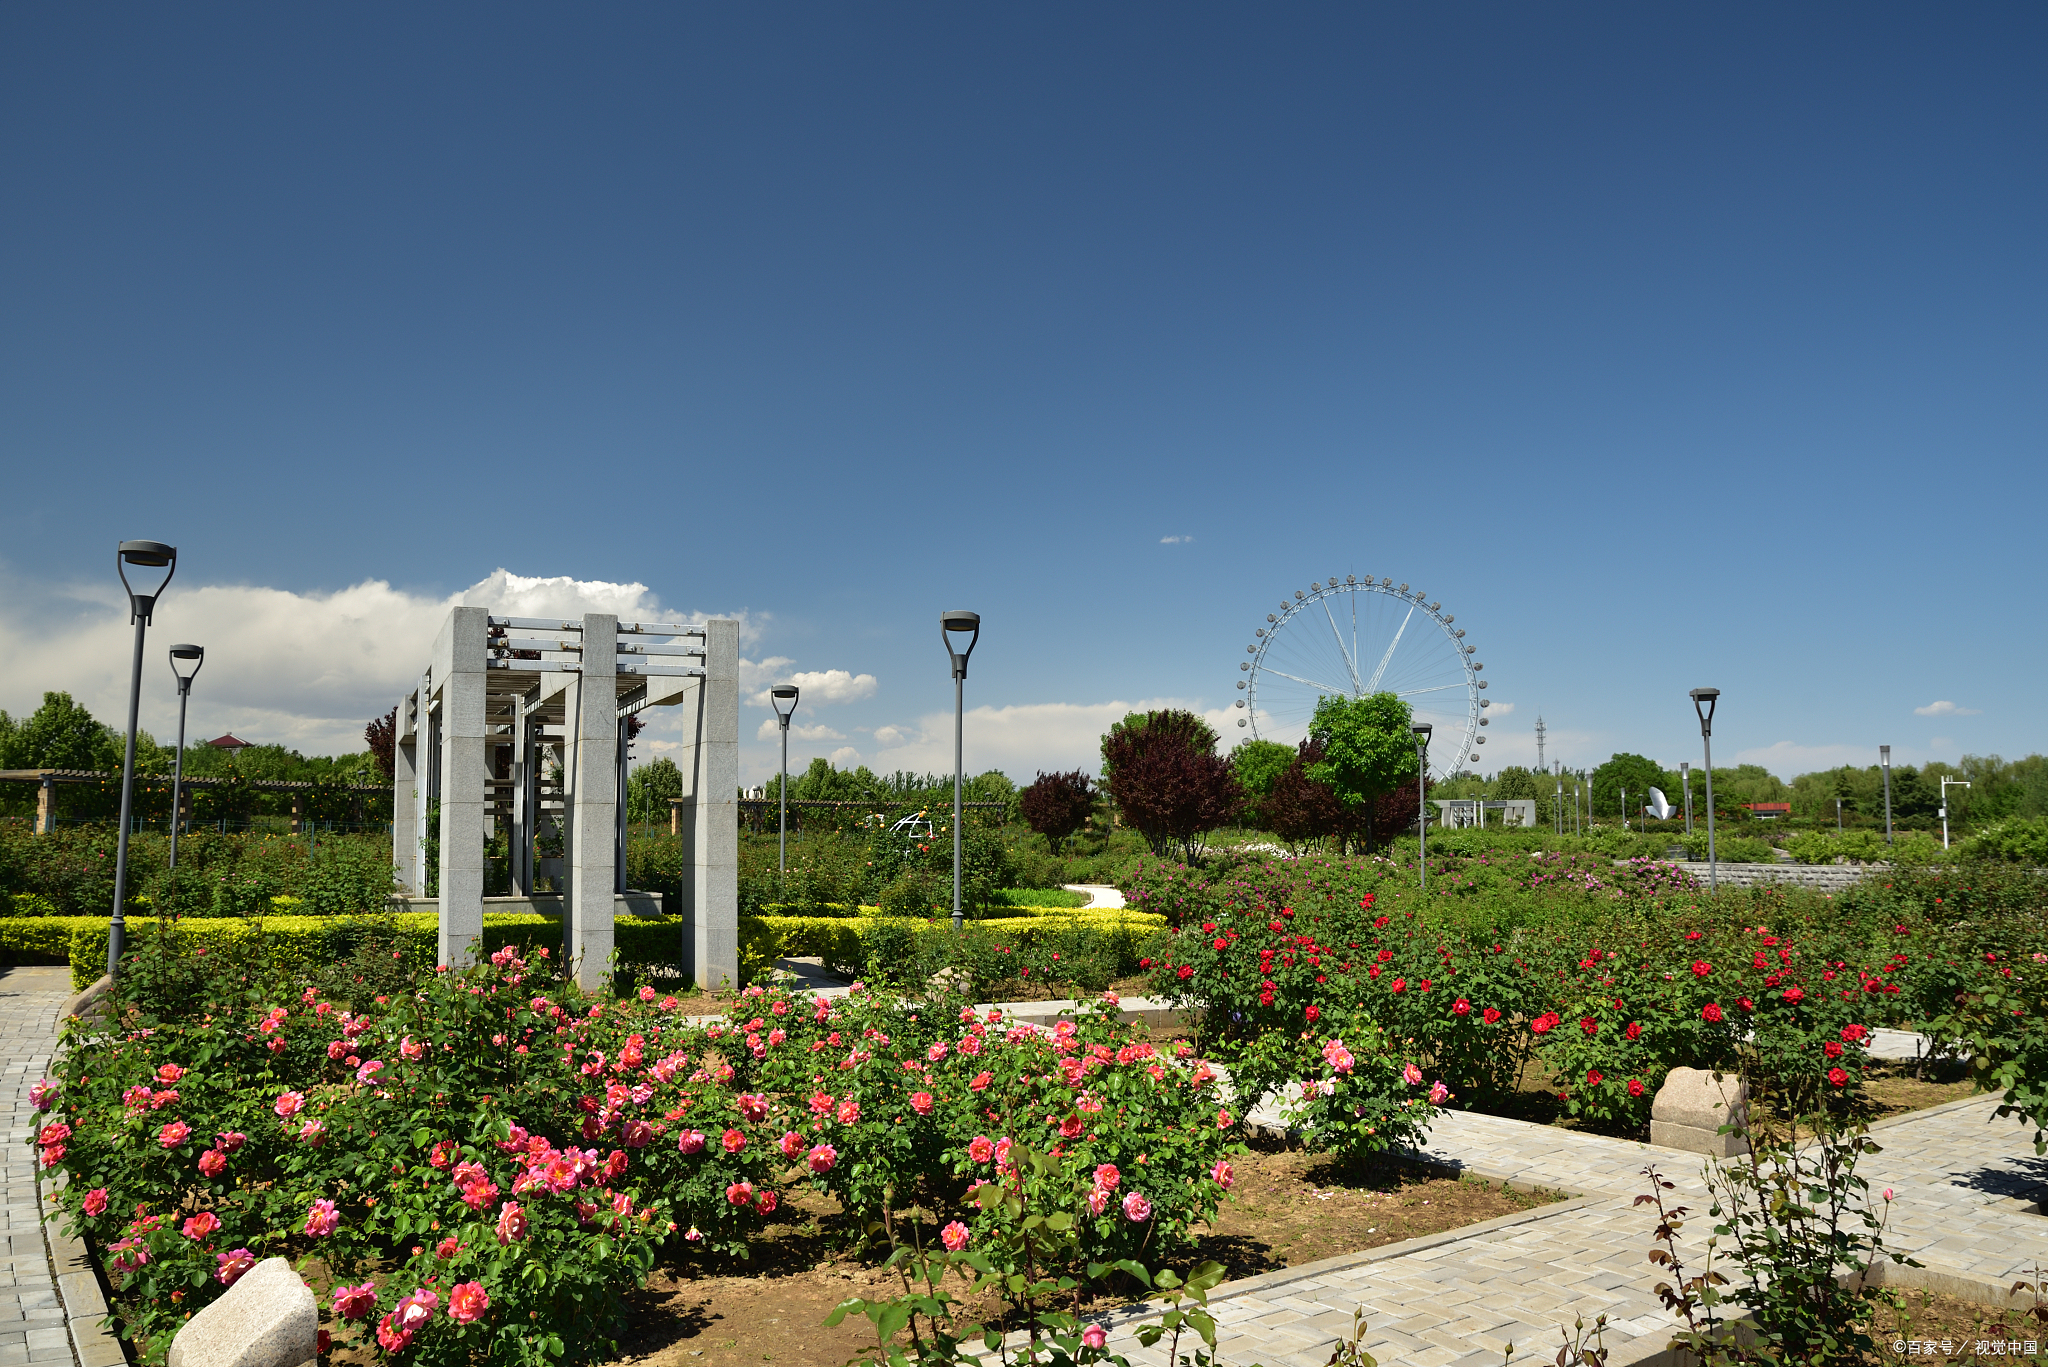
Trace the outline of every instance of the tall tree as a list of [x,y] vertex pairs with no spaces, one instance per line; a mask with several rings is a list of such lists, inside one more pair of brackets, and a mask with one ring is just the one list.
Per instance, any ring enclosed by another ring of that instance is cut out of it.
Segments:
[[[42,706],[18,725],[13,743],[22,767],[81,770],[117,770],[121,767],[124,742],[65,691],[44,692]],[[143,749],[138,736],[138,755]]]
[[1356,699],[1326,696],[1319,700],[1310,725],[1310,739],[1320,751],[1320,758],[1307,769],[1308,776],[1330,788],[1347,812],[1363,820],[1365,844],[1370,847],[1377,833],[1379,801],[1415,777],[1418,764],[1410,707],[1392,692],[1380,692]]
[[375,763],[387,781],[395,778],[396,705],[386,715],[372,719],[366,726],[364,732],[365,743]]
[[1058,855],[1063,842],[1084,825],[1092,809],[1095,795],[1088,774],[1078,770],[1050,774],[1040,771],[1032,784],[1021,791],[1019,805],[1024,821],[1036,832],[1045,837],[1053,854]]
[[1276,782],[1292,767],[1298,757],[1296,749],[1277,742],[1265,740],[1247,740],[1232,748],[1229,758],[1233,773],[1244,796],[1246,809],[1243,818],[1270,830],[1262,806],[1272,793]]
[[[1662,766],[1643,756],[1625,752],[1611,755],[1609,760],[1597,767],[1591,777],[1594,814],[1618,815],[1622,814],[1624,789],[1627,795],[1628,816],[1632,822],[1646,801],[1649,788],[1654,785],[1662,788],[1668,780]],[[1718,809],[1729,810],[1732,796],[1721,791],[1718,785],[1720,774],[1717,770],[1716,804]],[[1697,777],[1695,781],[1695,802],[1704,802],[1704,792]]]
[[1199,717],[1185,711],[1163,710],[1128,716],[1103,737],[1104,775],[1111,795],[1127,824],[1140,831],[1157,855],[1175,854],[1191,862],[1199,852],[1201,836],[1230,820],[1242,797],[1228,760],[1214,754],[1215,734]]

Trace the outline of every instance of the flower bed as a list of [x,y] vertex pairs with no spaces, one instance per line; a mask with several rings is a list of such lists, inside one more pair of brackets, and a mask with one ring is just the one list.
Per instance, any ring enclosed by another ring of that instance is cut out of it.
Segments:
[[1427,896],[1414,870],[1384,860],[1248,862],[1207,872],[1154,866],[1135,881],[1147,904],[1184,905],[1186,920],[1152,966],[1155,992],[1201,1014],[1204,1044],[1241,1071],[1248,1093],[1305,1073],[1338,1029],[1410,1042],[1466,1106],[1503,1109],[1532,1058],[1555,1078],[1565,1111],[1611,1131],[1640,1134],[1664,1076],[1675,1066],[1740,1068],[1786,1114],[1855,1104],[1871,1027],[1924,1028],[1964,1043],[1986,1060],[2011,1060],[1995,1078],[2027,1112],[2048,1121],[2048,1038],[2034,1039],[2048,993],[2048,933],[2043,880],[2009,868],[1982,866],[1890,876],[1835,895],[1770,887],[1708,894],[1688,871],[1664,864],[1594,865],[1586,856],[1513,853],[1432,858]]
[[[1112,1000],[1042,1030],[964,1008],[857,992],[839,1003],[748,989],[719,1023],[694,1027],[649,987],[621,1003],[588,999],[510,946],[468,972],[427,972],[409,990],[331,999],[317,986],[285,992],[256,939],[196,957],[180,929],[133,958],[115,1022],[72,1027],[58,1078],[36,1090],[41,1164],[66,1172],[65,1213],[104,1253],[121,1323],[146,1361],[160,1360],[175,1329],[261,1258],[283,1253],[321,1280],[328,1332],[372,1356],[533,1362],[602,1356],[617,1338],[625,1293],[661,1259],[688,1266],[739,1253],[792,1189],[805,1184],[862,1213],[916,1205],[932,1215],[930,1241],[1000,1265],[1046,1210],[1060,1211],[1077,1265],[1179,1254],[1233,1181],[1234,1125],[1205,1066],[1182,1046],[1161,1049],[1124,1024]],[[195,1007],[187,979],[210,973]]]

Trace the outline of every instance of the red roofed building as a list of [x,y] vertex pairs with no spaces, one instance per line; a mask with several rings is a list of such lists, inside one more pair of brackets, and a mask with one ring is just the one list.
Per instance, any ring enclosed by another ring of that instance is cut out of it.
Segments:
[[1761,819],[1772,819],[1789,818],[1791,814],[1791,805],[1788,801],[1741,804],[1755,817]]
[[252,743],[241,740],[229,733],[205,743],[211,747],[226,750],[232,752],[237,752],[241,749],[250,747]]

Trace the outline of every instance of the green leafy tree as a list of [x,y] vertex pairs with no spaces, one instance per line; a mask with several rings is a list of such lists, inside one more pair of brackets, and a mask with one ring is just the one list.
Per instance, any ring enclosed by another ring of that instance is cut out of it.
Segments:
[[665,823],[670,812],[669,801],[683,795],[683,775],[671,759],[664,757],[656,759],[633,770],[628,781],[628,810],[632,820],[643,823]]
[[[32,715],[11,726],[9,767],[110,771],[121,767],[125,743],[66,692],[44,692],[42,705]],[[138,735],[138,759],[144,748]],[[156,749],[152,741],[147,748],[152,751]]]
[[1328,788],[1348,812],[1366,814],[1365,837],[1369,845],[1374,836],[1372,815],[1379,801],[1416,776],[1417,758],[1410,706],[1389,691],[1357,699],[1325,696],[1319,700],[1310,725],[1310,739],[1321,755],[1307,770],[1308,777]]
[[1297,753],[1294,748],[1269,740],[1248,740],[1237,745],[1230,753],[1229,760],[1233,774],[1246,800],[1246,816],[1256,824],[1265,827],[1264,804],[1273,792],[1276,783],[1296,761]]
[[[1623,810],[1623,790],[1627,793],[1628,815],[1632,822],[1647,799],[1649,788],[1654,785],[1672,795],[1665,785],[1670,780],[1661,765],[1643,756],[1626,752],[1613,754],[1608,761],[1597,767],[1591,777],[1595,815],[1620,816]],[[1733,800],[1719,789],[1717,772],[1716,802],[1724,808]],[[1697,793],[1695,802],[1703,802],[1703,793]]]

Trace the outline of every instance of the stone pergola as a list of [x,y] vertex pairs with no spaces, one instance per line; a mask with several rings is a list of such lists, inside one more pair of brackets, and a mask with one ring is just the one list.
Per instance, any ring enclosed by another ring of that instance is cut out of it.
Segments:
[[[533,910],[562,917],[565,956],[586,988],[598,986],[608,973],[617,915],[681,915],[677,963],[706,988],[737,984],[738,621],[718,618],[699,624],[621,622],[616,615],[589,614],[577,619],[493,617],[483,608],[452,608],[436,641],[430,665],[398,707],[393,796],[393,841],[401,895],[408,904],[439,915],[439,962],[469,963],[485,910]],[[680,706],[689,720],[678,764],[687,788],[676,825],[687,854],[681,906],[663,908],[659,895],[630,891],[625,881],[628,718],[652,706]],[[487,846],[505,835],[508,895],[485,897]],[[429,834],[437,836],[436,898],[425,898]]]

